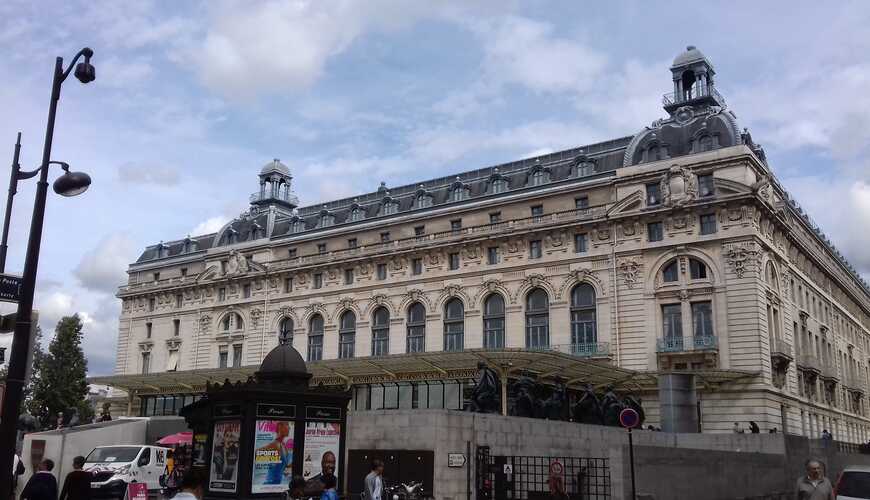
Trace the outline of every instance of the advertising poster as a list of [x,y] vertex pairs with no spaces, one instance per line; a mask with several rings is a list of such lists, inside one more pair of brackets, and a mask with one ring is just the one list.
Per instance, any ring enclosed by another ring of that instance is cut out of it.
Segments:
[[206,458],[207,434],[203,433],[196,433],[193,438],[193,466],[206,466]]
[[306,480],[317,479],[322,475],[333,475],[339,478],[338,464],[340,432],[340,423],[307,422],[305,428],[303,475]]
[[280,493],[286,491],[292,475],[293,455],[294,444],[293,440],[294,430],[294,423],[280,420],[257,420],[254,441],[254,451],[251,493]]
[[210,473],[210,491],[236,492],[238,473],[240,425],[238,420],[231,421],[219,421],[215,423],[214,430],[212,452],[212,465]]

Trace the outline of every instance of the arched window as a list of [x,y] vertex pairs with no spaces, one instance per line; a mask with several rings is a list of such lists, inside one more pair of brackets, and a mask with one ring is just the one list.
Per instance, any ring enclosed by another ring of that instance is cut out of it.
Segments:
[[262,233],[262,228],[259,224],[255,223],[251,226],[250,232],[250,236],[249,239],[252,240],[258,239],[261,237]]
[[308,361],[318,361],[322,359],[323,353],[324,325],[323,317],[319,314],[315,314],[310,320],[309,324],[308,341]]
[[690,270],[690,276],[692,280],[701,279],[707,279],[708,275],[707,266],[702,262],[696,259],[689,258]]
[[226,237],[227,244],[235,244],[237,241],[237,231],[231,228],[227,230],[227,239]]
[[444,351],[460,351],[464,349],[464,306],[461,300],[457,298],[453,298],[445,304],[444,319]]
[[491,193],[496,194],[506,192],[508,188],[508,183],[507,179],[501,178],[497,178],[492,181],[491,186]]
[[662,272],[662,278],[664,282],[674,282],[678,281],[679,277],[678,270],[678,264],[676,260],[674,260],[665,267]]
[[772,262],[768,262],[766,268],[765,275],[766,283],[775,291],[779,292],[779,284],[775,269]]
[[224,316],[221,323],[222,329],[224,332],[230,331],[243,330],[243,321],[240,315],[234,312],[231,312]]
[[399,206],[398,202],[392,201],[393,200],[388,200],[383,203],[382,209],[382,215],[388,215],[397,214]]
[[572,353],[576,355],[591,355],[597,353],[597,341],[596,296],[594,288],[589,283],[581,283],[574,287],[571,293],[571,307],[570,311],[571,325],[571,345]]
[[505,347],[505,340],[504,336],[505,328],[505,309],[504,300],[500,294],[492,294],[486,300],[484,304],[483,319],[484,341],[484,348],[489,349],[501,349]]
[[454,187],[451,192],[451,201],[460,201],[464,200],[468,198],[468,188],[461,184]]
[[304,231],[305,229],[304,221],[298,218],[292,220],[290,224],[290,233],[298,233]]
[[421,303],[417,302],[408,307],[407,334],[407,345],[406,350],[408,353],[421,352],[425,352],[425,330],[426,312],[424,307]]
[[656,161],[661,159],[661,155],[660,148],[657,144],[652,144],[654,145],[649,146],[646,152],[647,160],[648,162]]
[[714,145],[712,136],[706,134],[701,136],[698,140],[698,151],[701,152],[710,151],[714,149]]
[[340,316],[339,337],[339,358],[352,358],[354,354],[356,319],[353,311],[346,311]]
[[292,318],[287,317],[282,319],[279,326],[279,344],[283,344],[292,345],[293,338],[294,324]]
[[543,289],[537,288],[528,293],[526,304],[526,346],[530,349],[545,349],[549,347],[549,301],[547,293]]
[[353,222],[359,221],[363,220],[364,216],[364,212],[363,212],[362,208],[358,207],[353,207],[350,213],[350,221]]
[[530,185],[535,186],[539,186],[544,184],[549,181],[549,175],[547,171],[542,168],[538,168],[531,173],[530,180]]
[[372,356],[383,356],[389,354],[389,324],[390,318],[389,311],[384,307],[380,307],[373,312],[372,331]]
[[334,220],[335,218],[333,214],[329,213],[323,213],[320,217],[320,227],[328,227],[333,225],[334,224]]
[[432,195],[425,193],[420,193],[416,196],[415,203],[415,208],[427,208],[433,206]]

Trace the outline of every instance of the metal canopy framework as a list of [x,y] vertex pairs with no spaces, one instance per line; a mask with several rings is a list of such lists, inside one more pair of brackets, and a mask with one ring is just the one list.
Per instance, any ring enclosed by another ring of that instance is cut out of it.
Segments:
[[[311,385],[333,385],[348,386],[373,383],[472,379],[477,373],[477,364],[482,361],[500,372],[502,377],[519,375],[525,372],[536,375],[539,380],[547,382],[559,377],[568,387],[579,387],[588,383],[597,388],[612,386],[617,389],[632,390],[656,390],[659,372],[642,372],[616,367],[605,361],[593,361],[554,351],[533,351],[516,348],[498,350],[477,349],[454,352],[424,352],[375,357],[325,360],[307,363],[308,370],[313,374]],[[257,365],[234,368],[206,369],[136,375],[91,377],[89,383],[106,385],[138,394],[162,394],[203,392],[207,382],[244,381],[258,370]],[[700,387],[711,390],[724,383],[754,378],[758,373],[732,370],[703,370],[690,372],[697,375]]]

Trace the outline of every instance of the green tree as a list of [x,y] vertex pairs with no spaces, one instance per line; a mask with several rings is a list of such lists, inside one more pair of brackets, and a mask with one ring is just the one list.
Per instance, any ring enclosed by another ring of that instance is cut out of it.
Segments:
[[50,344],[47,353],[34,353],[34,368],[33,389],[28,405],[29,410],[40,422],[44,428],[54,427],[57,413],[66,412],[74,408],[78,410],[81,422],[89,422],[93,416],[93,411],[85,399],[88,392],[88,384],[86,380],[87,362],[81,347],[82,323],[77,315],[63,317],[56,326],[55,335]]

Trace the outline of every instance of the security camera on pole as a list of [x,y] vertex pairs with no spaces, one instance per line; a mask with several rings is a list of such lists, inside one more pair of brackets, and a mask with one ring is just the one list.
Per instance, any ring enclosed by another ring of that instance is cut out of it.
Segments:
[[[15,318],[14,333],[0,420],[0,493],[12,491],[12,467],[16,441],[16,426],[21,407],[23,387],[26,383],[29,348],[31,341],[33,302],[47,195],[49,165],[59,165],[65,173],[53,183],[54,192],[63,196],[74,196],[83,192],[89,187],[91,180],[88,175],[80,172],[70,172],[68,163],[50,160],[56,113],[62,84],[73,70],[76,78],[85,84],[95,80],[95,70],[90,60],[94,52],[89,48],[84,48],[75,55],[70,66],[64,69],[62,58],[57,57],[54,71],[50,104],[41,167],[32,171],[20,171],[16,152],[8,199],[2,245],[3,264],[5,269],[5,255],[12,200],[18,180],[39,176],[37,186],[23,273],[21,277],[3,274],[0,278],[9,279],[17,295],[18,308]],[[83,57],[83,61],[76,64]]]

